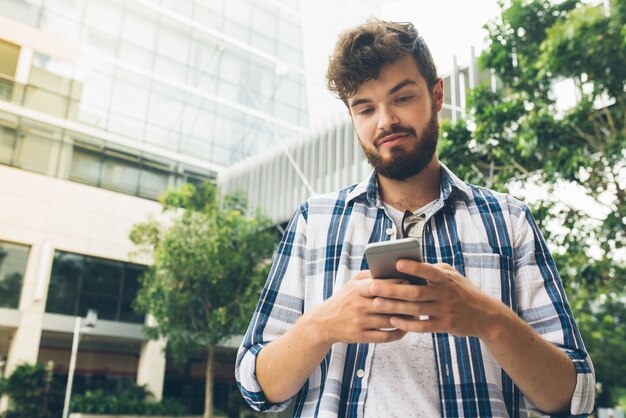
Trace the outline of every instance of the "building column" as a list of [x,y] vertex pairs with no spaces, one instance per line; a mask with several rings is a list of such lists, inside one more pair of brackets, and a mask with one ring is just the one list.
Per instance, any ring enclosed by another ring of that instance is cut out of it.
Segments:
[[[18,326],[13,335],[9,344],[5,369],[5,376],[9,377],[16,367],[23,363],[36,364],[39,350],[48,287],[52,263],[54,255],[54,250],[50,241],[46,240],[42,242],[32,245],[31,250],[26,268],[20,301],[19,310],[20,317]],[[0,403],[0,412],[4,411],[9,407],[5,396]]]
[[[154,395],[156,400],[161,400],[163,395],[163,391],[166,363],[165,349],[167,342],[166,338],[161,338],[157,340],[150,340],[142,342],[137,374],[137,384],[142,385],[146,384],[148,388]],[[154,320],[152,316],[148,314],[147,323],[149,326]]]

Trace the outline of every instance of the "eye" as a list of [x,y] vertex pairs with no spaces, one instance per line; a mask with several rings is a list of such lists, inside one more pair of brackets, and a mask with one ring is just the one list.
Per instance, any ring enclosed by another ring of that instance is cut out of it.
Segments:
[[396,99],[396,102],[399,103],[403,103],[408,101],[412,99],[413,97],[413,95],[404,95],[406,96],[401,96]]
[[366,115],[371,114],[374,110],[374,108],[372,107],[365,107],[358,111],[358,114],[361,115]]

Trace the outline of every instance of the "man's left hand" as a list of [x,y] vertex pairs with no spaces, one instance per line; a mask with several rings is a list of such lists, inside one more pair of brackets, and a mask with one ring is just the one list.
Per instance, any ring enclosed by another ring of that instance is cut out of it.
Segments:
[[[423,286],[392,283],[384,279],[375,280],[369,290],[375,298],[373,302],[375,309],[383,313],[399,315],[390,319],[391,324],[401,330],[412,332],[429,333],[445,332],[458,336],[474,336],[484,339],[488,339],[501,314],[508,308],[498,300],[482,292],[469,281],[448,264],[434,264],[422,263],[410,260],[398,260],[397,267],[399,271],[428,280],[428,285]],[[425,315],[429,316],[427,320],[419,320]]]

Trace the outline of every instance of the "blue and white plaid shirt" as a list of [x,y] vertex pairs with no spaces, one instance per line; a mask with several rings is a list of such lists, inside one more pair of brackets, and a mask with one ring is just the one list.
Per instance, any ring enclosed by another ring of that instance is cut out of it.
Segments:
[[[585,416],[593,410],[595,378],[592,365],[576,326],[554,263],[546,244],[528,208],[510,196],[463,183],[442,164],[441,196],[431,217],[426,220],[422,246],[426,263],[449,263],[484,292],[498,298],[515,312],[540,335],[565,352],[576,366],[577,382],[571,406],[571,416]],[[275,404],[268,403],[256,378],[256,356],[265,345],[281,336],[307,311],[322,303],[361,270],[369,268],[363,256],[366,243],[396,238],[396,228],[378,197],[376,177],[372,175],[361,183],[331,194],[313,197],[301,205],[287,227],[256,310],[237,356],[236,377],[243,396],[254,409],[261,411],[280,411],[289,403]],[[543,417],[513,383],[477,337],[461,337],[442,333],[432,335],[436,359],[441,412],[442,417],[525,417],[531,411]],[[336,343],[297,394],[294,407],[294,416],[313,417],[362,417],[373,350],[371,344]],[[411,391],[411,384],[407,381],[406,390]]]

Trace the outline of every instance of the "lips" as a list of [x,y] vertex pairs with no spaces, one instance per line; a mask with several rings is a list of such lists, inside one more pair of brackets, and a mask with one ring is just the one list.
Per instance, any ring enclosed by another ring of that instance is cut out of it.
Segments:
[[378,142],[378,146],[393,146],[398,144],[402,142],[405,138],[409,136],[409,134],[405,132],[398,132],[400,133],[395,133],[384,137],[380,140]]

